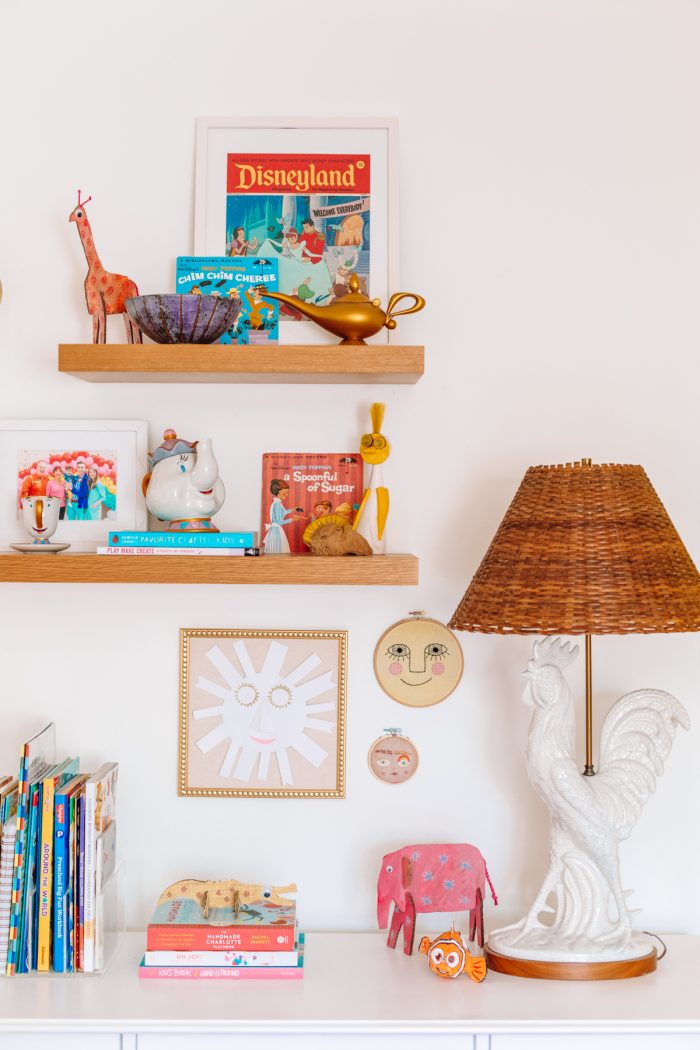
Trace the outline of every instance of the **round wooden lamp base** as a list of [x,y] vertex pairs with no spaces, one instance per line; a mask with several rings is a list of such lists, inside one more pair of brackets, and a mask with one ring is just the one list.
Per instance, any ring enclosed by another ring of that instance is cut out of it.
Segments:
[[521,959],[501,954],[490,949],[487,944],[483,947],[488,969],[501,973],[521,977],[551,980],[576,980],[583,981],[623,979],[641,976],[655,971],[657,966],[657,953],[654,947],[647,955],[631,960],[626,960],[590,963],[560,962]]

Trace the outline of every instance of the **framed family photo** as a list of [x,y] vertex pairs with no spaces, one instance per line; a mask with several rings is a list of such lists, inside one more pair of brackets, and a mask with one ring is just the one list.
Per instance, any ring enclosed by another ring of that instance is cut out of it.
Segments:
[[[304,304],[327,306],[349,293],[349,278],[356,273],[362,292],[385,303],[398,286],[398,238],[397,121],[391,118],[343,119],[202,118],[197,121],[194,252],[199,256],[253,256],[278,262],[279,291]],[[290,304],[280,304],[279,339],[281,344],[322,343],[327,336]],[[389,338],[387,330],[378,338]]]
[[181,633],[181,669],[178,794],[182,796],[284,797],[297,798],[343,798],[345,793],[345,754],[347,631],[303,630],[282,631],[183,629]]
[[141,530],[147,528],[147,513],[141,487],[141,479],[147,471],[147,422],[137,420],[0,420],[0,540],[3,545],[27,539],[22,520],[22,499],[28,496],[53,496],[60,501],[59,521],[54,540],[69,543],[75,551],[94,551],[99,545],[106,544],[111,530]]

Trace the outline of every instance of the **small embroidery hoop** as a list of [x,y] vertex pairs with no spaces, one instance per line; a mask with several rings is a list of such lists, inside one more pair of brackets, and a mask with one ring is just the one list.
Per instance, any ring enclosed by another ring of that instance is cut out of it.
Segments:
[[[388,727],[384,729],[383,735],[378,738],[373,742],[368,750],[367,757],[368,766],[373,776],[381,783],[390,786],[397,786],[404,783],[413,778],[418,769],[420,762],[420,758],[418,750],[414,742],[402,732],[400,728]],[[397,781],[393,783],[382,778],[373,770],[371,763],[371,755],[375,748],[381,743],[389,740],[400,740],[404,742],[408,745],[406,749],[411,751],[415,756],[414,768],[409,776],[401,781]]]
[[[396,702],[413,709],[431,707],[442,702],[455,692],[462,678],[464,670],[464,657],[462,648],[455,634],[442,622],[426,616],[424,610],[414,610],[408,612],[408,617],[394,623],[385,630],[380,637],[375,648],[373,661],[375,676],[380,687],[387,696]],[[383,644],[388,634],[404,623],[409,623],[415,621],[420,621],[428,624],[432,623],[438,626],[450,636],[460,656],[461,662],[461,669],[458,677],[453,687],[445,696],[428,704],[411,704],[389,692],[379,675],[378,668],[378,661]]]

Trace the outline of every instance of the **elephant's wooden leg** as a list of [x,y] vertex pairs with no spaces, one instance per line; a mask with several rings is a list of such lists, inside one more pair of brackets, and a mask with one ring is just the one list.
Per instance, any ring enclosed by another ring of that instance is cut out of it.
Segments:
[[475,898],[474,906],[470,912],[469,936],[468,938],[470,942],[474,942],[476,936],[477,922],[477,903]]
[[411,894],[406,894],[406,903],[403,926],[404,936],[404,953],[408,955],[412,955],[415,933],[416,912],[414,900]]
[[476,903],[475,910],[471,913],[475,915],[476,923],[476,929],[477,941],[480,947],[483,947],[484,943],[483,901],[483,896],[481,890],[477,888],[476,895]]
[[389,930],[387,941],[387,947],[395,949],[399,932],[404,921],[405,913],[399,909],[395,903]]

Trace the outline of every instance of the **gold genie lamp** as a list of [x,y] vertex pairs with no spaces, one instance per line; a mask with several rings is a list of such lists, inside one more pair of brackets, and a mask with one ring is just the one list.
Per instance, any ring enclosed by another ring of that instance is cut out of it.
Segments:
[[[261,298],[277,300],[286,304],[312,320],[325,330],[341,338],[342,345],[365,345],[365,339],[377,333],[384,327],[392,330],[396,328],[395,317],[420,311],[425,305],[425,299],[413,293],[397,293],[391,296],[386,311],[382,310],[379,298],[371,299],[360,291],[360,284],[357,274],[353,272],[348,281],[349,292],[339,300],[327,306],[321,306],[305,303],[295,296],[265,291]],[[395,310],[398,303],[404,298],[412,299],[414,304],[402,310]]]

